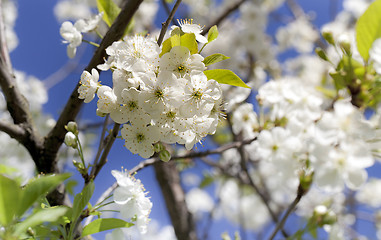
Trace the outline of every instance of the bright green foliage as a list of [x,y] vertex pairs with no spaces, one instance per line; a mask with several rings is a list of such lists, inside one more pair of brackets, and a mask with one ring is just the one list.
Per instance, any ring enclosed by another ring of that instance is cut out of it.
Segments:
[[24,232],[30,227],[32,228],[45,222],[55,222],[67,212],[68,208],[61,206],[59,207],[53,207],[45,209],[43,209],[34,213],[27,218],[23,221],[16,225],[15,229],[15,234],[18,235]]
[[116,18],[119,14],[121,10],[113,1],[114,0],[97,0],[97,4],[98,10],[99,12],[103,12],[103,19],[109,27],[110,27]]
[[381,37],[381,0],[377,0],[372,3],[364,13],[358,20],[356,26],[356,37],[357,47],[360,54],[367,63],[369,56],[369,51],[371,48],[373,43],[377,38]]
[[208,32],[208,38],[207,36],[208,42],[209,43],[216,39],[217,38],[219,33],[216,25],[215,25],[211,27]]
[[181,33],[175,29],[171,34],[172,36],[163,42],[162,49],[162,51],[159,56],[161,57],[161,56],[170,51],[173,47],[178,46],[183,46],[188,48],[190,52],[190,54],[194,54],[198,52],[198,47],[195,36],[193,33]]
[[73,204],[73,210],[71,218],[72,222],[75,222],[81,214],[83,209],[86,207],[94,191],[94,184],[92,180],[91,182],[86,185],[83,189],[82,192],[79,193],[75,196]]
[[206,65],[204,66],[208,66],[219,62],[230,58],[230,57],[225,56],[225,55],[218,53],[214,54],[213,54],[207,57],[203,60],[203,63]]
[[16,181],[6,177],[2,175],[0,175],[0,225],[5,226],[11,223],[17,213],[18,208],[21,201],[22,192],[17,182]]
[[66,174],[54,175],[49,175],[43,176],[36,178],[29,182],[22,192],[22,200],[19,207],[18,212],[18,216],[22,216],[32,205],[35,202],[39,199],[45,196],[52,190],[57,187],[60,183],[69,178],[71,174],[65,173]]
[[7,239],[28,239],[32,236],[41,236],[41,240],[51,236],[52,232],[51,229],[47,229],[41,224],[46,222],[55,224],[69,209],[65,207],[53,207],[51,208],[43,204],[39,207],[34,208],[25,219],[24,218],[28,209],[30,209],[35,203],[44,199],[48,193],[60,184],[71,175],[67,173],[68,174],[63,174],[40,176],[37,178],[31,180],[25,187],[21,188],[20,183],[16,180],[10,179],[0,174],[0,226],[4,227],[4,231],[0,238]]
[[180,41],[180,45],[183,46],[187,47],[190,51],[190,54],[194,54],[198,53],[198,45],[196,41],[195,34],[191,33],[186,33],[182,35],[181,34]]
[[130,223],[120,219],[112,218],[105,218],[101,219],[98,219],[90,223],[86,226],[84,228],[82,233],[82,237],[100,232],[112,229],[119,228],[128,228],[134,225],[133,223]]
[[221,84],[228,84],[234,86],[242,87],[247,88],[251,88],[245,84],[237,75],[230,70],[224,69],[215,69],[213,70],[208,70],[204,71],[204,74],[207,76],[208,80],[211,79],[213,79]]

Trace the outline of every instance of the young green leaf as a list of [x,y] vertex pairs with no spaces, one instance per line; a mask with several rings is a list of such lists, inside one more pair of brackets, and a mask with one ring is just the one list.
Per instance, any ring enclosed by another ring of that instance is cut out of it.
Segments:
[[15,229],[15,233],[18,235],[24,232],[30,227],[32,228],[45,222],[54,222],[56,221],[65,214],[68,209],[67,207],[60,206],[58,207],[53,207],[46,209],[44,209],[34,213],[23,221],[16,225]]
[[125,221],[120,219],[112,218],[102,218],[94,221],[85,226],[82,233],[82,237],[100,232],[112,229],[119,228],[128,228],[134,225],[134,224]]
[[224,69],[215,69],[213,70],[205,70],[204,73],[207,76],[208,80],[211,79],[213,79],[218,82],[222,84],[228,84],[234,86],[242,87],[247,88],[251,88],[245,84],[237,75],[230,70]]
[[159,55],[159,57],[160,57],[171,50],[174,46],[179,46],[180,44],[180,34],[174,34],[169,38],[164,41],[162,45],[162,51]]
[[113,1],[114,0],[97,0],[97,5],[99,13],[100,12],[104,12],[103,17],[103,19],[109,27],[110,27],[116,18],[119,14],[121,10]]
[[0,175],[0,225],[5,226],[11,222],[16,214],[18,210],[20,203],[22,192],[21,194],[21,189],[17,182],[14,180],[6,177],[2,175]]
[[230,57],[225,56],[225,55],[218,53],[214,54],[213,54],[207,57],[203,60],[203,63],[206,65],[204,66],[208,66],[219,62],[230,58]]
[[193,33],[184,33],[180,38],[180,45],[188,48],[191,54],[194,54],[198,53],[198,45],[196,41],[195,34]]
[[356,26],[356,41],[358,50],[363,59],[367,62],[369,58],[369,51],[371,48],[373,43],[376,39],[381,37],[381,0],[377,0],[372,3],[364,13],[358,20]]
[[72,176],[68,173],[64,173],[66,174],[50,175],[42,176],[38,178],[34,179],[29,183],[27,185],[22,191],[22,200],[17,214],[20,218],[25,212],[25,211],[29,209],[32,205],[35,202],[39,199],[45,196],[52,190],[65,180]]
[[208,38],[207,36],[208,42],[209,43],[213,41],[217,38],[219,33],[216,25],[215,25],[211,27],[208,32]]
[[75,196],[73,204],[72,221],[73,222],[75,222],[79,216],[80,216],[82,211],[87,205],[94,191],[94,184],[92,180],[90,183],[83,188],[82,192],[79,193]]

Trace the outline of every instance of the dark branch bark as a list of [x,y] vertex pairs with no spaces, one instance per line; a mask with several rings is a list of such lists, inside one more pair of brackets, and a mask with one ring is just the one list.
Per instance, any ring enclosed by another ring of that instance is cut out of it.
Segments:
[[176,164],[173,160],[166,163],[160,161],[154,164],[155,173],[163,195],[165,200],[168,211],[173,225],[177,239],[186,240],[196,240],[197,236],[194,223],[192,214],[188,210],[185,200],[185,194],[180,182],[180,176],[178,171],[176,168]]
[[214,20],[211,24],[204,28],[201,34],[204,35],[208,33],[209,29],[215,25],[218,25],[232,13],[239,8],[240,5],[246,1],[247,0],[241,0],[232,6],[226,9],[219,17]]
[[18,142],[22,143],[25,135],[25,133],[24,129],[17,125],[11,124],[13,123],[8,123],[1,121],[0,122],[0,131],[2,131],[6,133],[12,138],[16,139]]
[[88,180],[93,180],[98,174],[102,167],[106,164],[107,160],[107,157],[116,138],[118,134],[120,128],[120,124],[116,123],[115,123],[112,131],[107,137],[106,141],[105,139],[106,144],[103,152],[101,157],[99,161],[99,163],[95,163],[95,165],[92,169],[90,176],[90,179],[86,179],[86,183],[90,181]]
[[[78,83],[66,104],[55,126],[48,135],[44,143],[44,153],[39,161],[40,161],[42,165],[47,166],[42,170],[50,172],[56,164],[56,157],[59,149],[63,142],[66,131],[64,127],[69,121],[73,121],[77,115],[84,101],[78,98],[78,91],[79,83]],[[99,47],[94,54],[90,62],[86,68],[87,71],[90,71],[98,65],[104,62],[106,55],[105,49],[115,41],[121,39],[128,24],[137,10],[139,6],[144,0],[130,0],[124,7],[111,27],[103,39]]]
[[164,22],[157,42],[159,46],[161,45],[165,34],[167,30],[169,25],[173,18],[176,11],[180,4],[182,0],[177,0],[174,6],[165,23]]
[[37,159],[42,149],[42,140],[35,129],[29,109],[29,104],[25,97],[21,93],[15,81],[15,76],[14,76],[5,37],[5,31],[2,13],[2,1],[0,0],[0,85],[7,104],[7,108],[12,118],[15,125],[5,126],[3,123],[1,131],[4,131],[17,140],[27,148],[33,159]]

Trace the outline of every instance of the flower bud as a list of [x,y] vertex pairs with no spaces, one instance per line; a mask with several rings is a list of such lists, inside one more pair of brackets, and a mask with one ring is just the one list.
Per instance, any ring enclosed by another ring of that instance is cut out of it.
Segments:
[[67,125],[66,127],[67,131],[71,132],[75,134],[77,133],[78,129],[76,122],[72,121],[70,121]]
[[330,44],[333,45],[335,45],[335,43],[332,32],[328,31],[324,31],[323,29],[322,35],[325,40]]
[[161,151],[159,154],[159,158],[164,162],[168,162],[171,158],[171,154],[166,150]]
[[64,141],[66,145],[75,149],[76,147],[77,149],[77,145],[76,136],[71,132],[67,132],[65,136],[65,137]]
[[165,148],[162,143],[159,142],[155,144],[154,147],[154,151],[156,152],[160,152],[164,150],[165,150]]

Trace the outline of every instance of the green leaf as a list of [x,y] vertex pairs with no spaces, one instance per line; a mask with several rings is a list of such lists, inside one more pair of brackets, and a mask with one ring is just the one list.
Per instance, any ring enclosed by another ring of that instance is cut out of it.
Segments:
[[112,229],[119,228],[128,228],[134,225],[134,224],[125,221],[120,219],[112,218],[104,218],[102,219],[98,219],[92,222],[85,226],[82,233],[82,237],[100,232]]
[[213,54],[207,57],[203,60],[203,63],[206,65],[204,66],[208,66],[219,62],[230,58],[230,57],[225,56],[225,55],[218,53],[214,54]]
[[180,44],[180,34],[173,34],[172,36],[164,41],[162,45],[162,51],[159,55],[159,57],[160,57],[171,50],[174,46],[179,46]]
[[372,3],[364,13],[358,20],[356,26],[356,37],[357,47],[360,54],[367,63],[369,56],[369,51],[371,48],[373,43],[377,38],[381,37],[381,0],[377,0]]
[[209,43],[216,39],[217,38],[219,33],[216,25],[215,25],[211,27],[208,32],[208,38],[207,36],[208,43]]
[[170,51],[173,47],[178,46],[183,46],[188,48],[191,54],[199,53],[198,52],[198,45],[196,41],[195,35],[192,33],[187,33],[180,35],[180,32],[173,34],[173,31],[171,34],[172,36],[163,42],[162,51],[159,56],[161,57],[161,56]]
[[190,52],[190,54],[194,54],[198,53],[198,45],[196,40],[195,35],[194,33],[184,33],[180,38],[180,45],[188,48]]
[[32,228],[45,222],[54,222],[56,221],[65,214],[68,209],[67,207],[60,206],[58,207],[53,207],[46,209],[44,209],[34,213],[23,221],[16,225],[15,229],[15,233],[18,235],[24,232],[30,227]]
[[20,187],[16,181],[12,179],[6,177],[2,175],[0,175],[0,225],[5,226],[10,223],[11,223],[19,208],[21,197],[21,191]]
[[207,76],[208,80],[213,79],[218,82],[222,84],[228,84],[234,86],[242,87],[247,88],[251,88],[245,84],[237,75],[230,70],[224,69],[215,69],[213,70],[205,70],[204,73]]
[[171,45],[172,49],[174,46],[179,46],[180,44],[181,39],[180,41],[180,35],[176,35],[178,34],[174,35],[170,37]]
[[119,14],[121,10],[113,1],[114,0],[97,0],[97,4],[98,10],[99,12],[103,12],[103,19],[109,27],[110,27],[116,18]]
[[21,217],[25,212],[27,210],[39,199],[45,196],[52,190],[65,180],[71,176],[68,172],[64,174],[50,175],[42,176],[34,179],[23,189],[22,194],[22,199],[21,204],[18,210],[18,216]]
[[171,50],[172,46],[171,43],[171,39],[169,38],[165,40],[162,44],[162,51],[159,55],[159,57],[163,57],[161,56],[163,55]]
[[71,217],[72,222],[75,222],[81,214],[83,209],[86,207],[94,191],[94,184],[92,180],[90,183],[83,188],[82,192],[78,193],[75,197],[74,199],[73,206],[72,219]]
[[205,175],[202,181],[199,186],[199,188],[204,188],[210,185],[214,182],[214,178],[213,177],[209,175]]
[[75,180],[70,180],[68,181],[67,181],[65,185],[67,193],[68,192],[72,197],[74,194],[74,187],[78,185],[78,182]]

